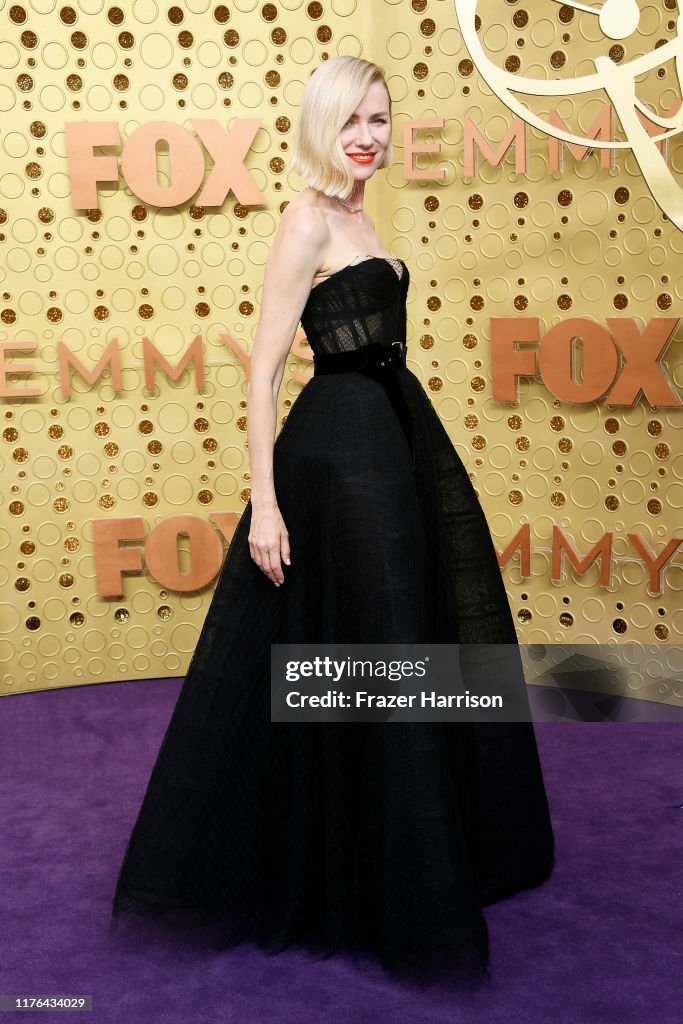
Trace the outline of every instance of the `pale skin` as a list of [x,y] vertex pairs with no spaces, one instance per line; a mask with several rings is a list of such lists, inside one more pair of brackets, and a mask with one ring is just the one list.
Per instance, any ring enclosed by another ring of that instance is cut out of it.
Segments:
[[[261,312],[252,350],[250,378],[247,390],[247,431],[250,467],[252,515],[248,540],[252,559],[277,587],[284,583],[283,564],[291,565],[289,535],[279,509],[274,487],[273,454],[277,412],[277,400],[287,358],[311,288],[362,253],[386,257],[372,221],[365,211],[353,212],[316,190],[310,189],[301,193],[285,207],[266,261],[261,300]],[[365,182],[372,176],[383,158],[391,138],[389,99],[385,86],[381,81],[374,82],[339,134],[355,180],[353,193],[343,201],[354,207],[363,207]],[[352,159],[355,154],[375,154],[371,162]]]

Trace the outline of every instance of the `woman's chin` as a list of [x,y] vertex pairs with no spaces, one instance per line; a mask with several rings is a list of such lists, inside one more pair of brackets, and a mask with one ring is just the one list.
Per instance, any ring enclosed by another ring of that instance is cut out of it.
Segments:
[[369,165],[362,166],[350,161],[354,179],[360,181],[368,180],[374,174],[376,167],[374,163]]

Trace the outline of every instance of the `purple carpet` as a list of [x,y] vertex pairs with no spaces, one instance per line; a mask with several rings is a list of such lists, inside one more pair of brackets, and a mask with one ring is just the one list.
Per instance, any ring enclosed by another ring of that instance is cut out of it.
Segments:
[[[113,683],[10,696],[0,700],[0,749],[2,753],[2,913],[0,995],[93,995],[93,1010],[80,1016],[97,1024],[176,1022],[195,1024],[384,1024],[549,1024],[601,1022],[666,1024],[680,1020],[680,951],[675,944],[680,923],[680,819],[681,725],[674,722],[538,722],[536,730],[557,839],[557,865],[549,882],[484,910],[490,929],[492,982],[482,990],[462,994],[431,989],[420,993],[394,985],[378,971],[360,972],[342,957],[315,963],[299,950],[270,957],[248,946],[226,952],[172,946],[146,925],[136,939],[108,934],[110,902],[121,857],[180,686],[180,680]],[[21,1011],[24,1017],[64,1024],[70,1012]]]

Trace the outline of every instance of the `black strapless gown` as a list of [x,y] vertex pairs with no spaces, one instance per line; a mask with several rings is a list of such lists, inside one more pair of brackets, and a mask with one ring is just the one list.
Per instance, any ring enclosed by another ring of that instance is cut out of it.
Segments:
[[[270,643],[280,642],[517,644],[515,628],[488,526],[469,477],[420,381],[404,366],[390,372],[400,403],[380,379],[357,371],[314,374],[295,401],[273,446],[276,496],[290,537],[292,563],[277,589],[249,556],[251,506],[248,502],[230,544],[194,655],[159,752],[123,859],[113,900],[112,926],[123,912],[159,916],[188,934],[191,925],[206,925],[224,946],[251,940],[272,953],[294,945],[323,956],[348,949],[359,963],[368,955],[397,977],[467,976],[488,970],[488,929],[481,907],[546,880],[552,870],[554,839],[533,727],[525,723],[272,723],[270,719]],[[312,289],[301,320],[314,356],[405,340],[408,269],[402,261],[364,256]]]

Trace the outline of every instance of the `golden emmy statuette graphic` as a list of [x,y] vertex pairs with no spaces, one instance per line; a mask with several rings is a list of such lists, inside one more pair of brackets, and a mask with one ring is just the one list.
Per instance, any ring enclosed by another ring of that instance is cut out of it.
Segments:
[[[570,144],[599,149],[631,151],[655,201],[679,230],[683,230],[683,192],[667,164],[665,155],[666,143],[683,132],[683,104],[678,97],[665,116],[651,110],[637,95],[637,79],[671,61],[674,65],[680,90],[683,79],[683,44],[681,34],[682,16],[678,15],[676,36],[649,52],[618,65],[608,53],[592,58],[595,72],[568,79],[544,79],[519,76],[499,67],[485,51],[476,28],[477,0],[453,0],[463,38],[478,72],[496,96],[513,112],[530,125],[550,136]],[[516,93],[539,98],[589,97],[594,93],[607,95],[619,119],[624,139],[590,138],[572,133],[540,116],[514,95]],[[591,6],[581,3],[563,3],[564,7],[595,16],[605,40],[624,41],[638,29],[641,13],[636,0],[607,0],[600,6]],[[563,0],[544,0],[544,5],[561,4]],[[538,16],[541,5],[533,4],[534,14]],[[654,125],[655,134],[650,134],[646,124]],[[592,60],[583,53],[582,64]]]

